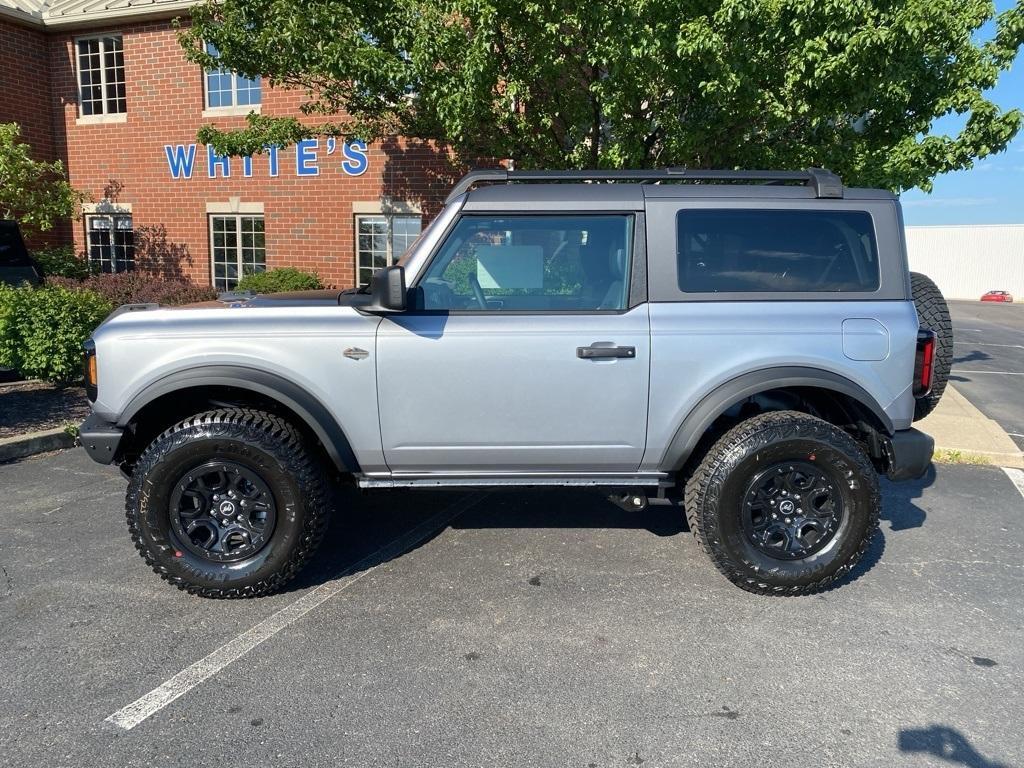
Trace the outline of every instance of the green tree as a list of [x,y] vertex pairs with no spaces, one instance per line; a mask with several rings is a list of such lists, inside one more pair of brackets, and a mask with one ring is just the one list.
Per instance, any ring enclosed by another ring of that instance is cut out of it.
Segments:
[[[1004,149],[1022,125],[1020,110],[1002,111],[984,95],[1013,61],[1024,38],[1024,5],[999,14],[986,0],[604,0],[600,2],[468,0],[209,0],[193,10],[193,23],[180,34],[189,58],[206,66],[220,65],[307,93],[305,120],[250,114],[247,129],[223,132],[206,125],[198,137],[226,154],[246,154],[319,134],[375,138],[391,133],[447,142],[461,158],[512,158],[520,168],[602,167],[795,168],[818,164],[839,171],[847,182],[899,189],[929,187],[936,174],[971,167],[973,160]],[[931,132],[936,118],[962,114],[962,127],[948,136]],[[219,59],[206,55],[202,40],[215,43]]]
[[67,179],[63,164],[59,159],[51,162],[34,160],[30,154],[30,147],[20,140],[20,129],[17,123],[0,123],[0,219],[14,219],[18,221],[23,232],[26,236],[50,230],[58,221],[74,216],[84,196],[72,188]]

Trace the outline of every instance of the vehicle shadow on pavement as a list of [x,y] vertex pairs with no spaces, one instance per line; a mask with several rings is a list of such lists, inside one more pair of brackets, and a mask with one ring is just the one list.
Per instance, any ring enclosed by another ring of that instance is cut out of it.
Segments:
[[[347,487],[335,491],[336,512],[317,556],[284,591],[304,590],[403,556],[431,541],[449,526],[456,529],[519,528],[581,528],[645,530],[661,538],[689,533],[682,505],[676,503],[651,505],[637,511],[623,510],[599,491],[571,489],[519,489],[487,492],[486,500],[472,504],[447,524],[415,534],[442,510],[474,495],[467,491],[391,491],[387,493],[363,493]],[[882,526],[863,557],[848,575],[835,583],[835,587],[852,582],[871,570],[884,554],[886,534],[923,527],[928,513],[914,502],[935,482],[936,470],[932,464],[924,477],[917,481],[893,483],[883,480]],[[409,545],[396,549],[392,543],[409,537]]]
[[957,730],[947,726],[933,725],[927,728],[900,730],[898,737],[898,747],[901,752],[933,755],[948,763],[962,765],[968,768],[1010,768],[1009,764],[988,759],[978,752],[966,737]]
[[[464,491],[396,491],[366,494],[344,487],[336,492],[336,513],[317,556],[285,591],[305,590],[400,557],[431,541],[449,527],[462,530],[509,528],[563,529],[574,528],[645,530],[660,538],[689,533],[681,504],[653,504],[637,511],[628,511],[611,502],[604,493],[591,490],[559,489],[519,489],[490,492],[445,524],[432,528],[427,524],[442,510],[481,494]],[[935,466],[931,466],[921,480],[898,483],[883,482],[882,525],[861,560],[848,575],[835,583],[834,588],[850,583],[870,571],[884,555],[887,535],[922,527],[928,514],[914,502],[936,481]],[[408,539],[408,546],[392,546],[403,539]]]
[[883,481],[882,486],[883,500],[881,520],[889,522],[889,530],[896,532],[923,527],[928,512],[913,502],[923,495],[924,490],[934,484],[936,477],[936,464],[930,464],[924,476],[918,480],[895,483]]
[[[675,504],[651,505],[640,511],[627,511],[610,502],[606,495],[591,490],[551,489],[519,489],[482,494],[465,491],[431,491],[417,490],[362,494],[354,489],[342,488],[335,493],[335,514],[322,544],[313,560],[283,592],[304,590],[403,556],[429,542],[449,527],[461,529],[510,528],[627,528],[645,530],[660,537],[677,535],[688,531],[681,506]],[[449,506],[468,500],[473,496],[487,496],[444,525],[415,536],[416,531]],[[406,537],[411,539],[408,546],[396,552],[391,544]]]
[[[926,511],[915,504],[913,500],[922,496],[924,489],[932,485],[936,479],[935,464],[930,464],[924,477],[914,481],[894,483],[882,480],[882,508],[880,514],[880,526],[863,557],[845,577],[835,582],[825,591],[830,591],[856,580],[871,570],[881,559],[885,551],[887,533],[897,532],[923,527],[927,515]],[[889,523],[887,532],[885,524]]]

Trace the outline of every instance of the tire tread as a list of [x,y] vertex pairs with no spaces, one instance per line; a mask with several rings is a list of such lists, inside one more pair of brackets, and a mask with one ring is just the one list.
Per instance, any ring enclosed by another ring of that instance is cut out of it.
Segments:
[[[758,594],[791,596],[812,594],[821,591],[849,573],[866,552],[879,525],[881,502],[876,472],[865,452],[851,436],[824,420],[797,411],[775,411],[754,416],[736,425],[711,446],[685,485],[684,506],[690,530],[700,546],[723,575],[742,589]],[[724,480],[723,467],[731,468],[743,458],[751,445],[797,438],[819,440],[828,443],[849,457],[853,461],[860,476],[870,487],[868,530],[863,536],[855,553],[834,572],[810,580],[808,584],[780,587],[748,576],[737,568],[732,556],[728,554],[716,536],[717,495]]]
[[[128,527],[133,543],[146,562],[162,579],[191,594],[218,599],[243,599],[271,594],[287,584],[311,558],[326,533],[330,512],[328,480],[322,463],[306,449],[301,435],[289,422],[277,415],[249,408],[220,408],[192,416],[170,427],[154,439],[139,458],[127,490],[125,510]],[[136,517],[141,501],[144,479],[169,450],[185,442],[196,429],[241,432],[245,439],[255,443],[286,467],[302,491],[305,502],[305,528],[298,545],[281,569],[253,584],[242,587],[211,587],[192,584],[157,561],[141,532]]]

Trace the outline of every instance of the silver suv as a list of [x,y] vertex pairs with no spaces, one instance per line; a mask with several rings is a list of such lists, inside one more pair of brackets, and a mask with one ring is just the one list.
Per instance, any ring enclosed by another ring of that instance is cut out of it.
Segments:
[[364,488],[598,486],[629,508],[681,499],[692,531],[722,573],[742,588],[759,593],[798,594],[818,590],[846,574],[866,550],[880,518],[879,472],[895,480],[919,477],[930,463],[933,441],[910,425],[938,399],[931,386],[949,327],[919,330],[897,198],[885,191],[846,188],[828,172],[664,171],[558,172],[474,171],[457,183],[444,208],[397,265],[378,271],[366,289],[269,295],[223,295],[220,302],[186,308],[123,306],[100,326],[86,346],[86,376],[94,411],[81,427],[81,443],[98,462],[119,464],[128,477],[127,520],[135,545],[157,573],[180,588],[209,597],[247,597],[279,589],[310,558],[328,523],[333,474]]

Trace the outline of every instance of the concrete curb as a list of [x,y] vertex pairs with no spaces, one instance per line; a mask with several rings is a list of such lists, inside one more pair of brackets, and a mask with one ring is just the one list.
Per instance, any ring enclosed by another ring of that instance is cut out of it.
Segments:
[[936,409],[927,417],[914,426],[929,434],[935,439],[936,448],[960,453],[985,457],[994,465],[1024,469],[1024,455],[1014,442],[996,422],[986,416],[953,387],[948,385]]
[[26,457],[39,453],[72,447],[77,440],[62,427],[0,439],[0,462],[8,461]]

